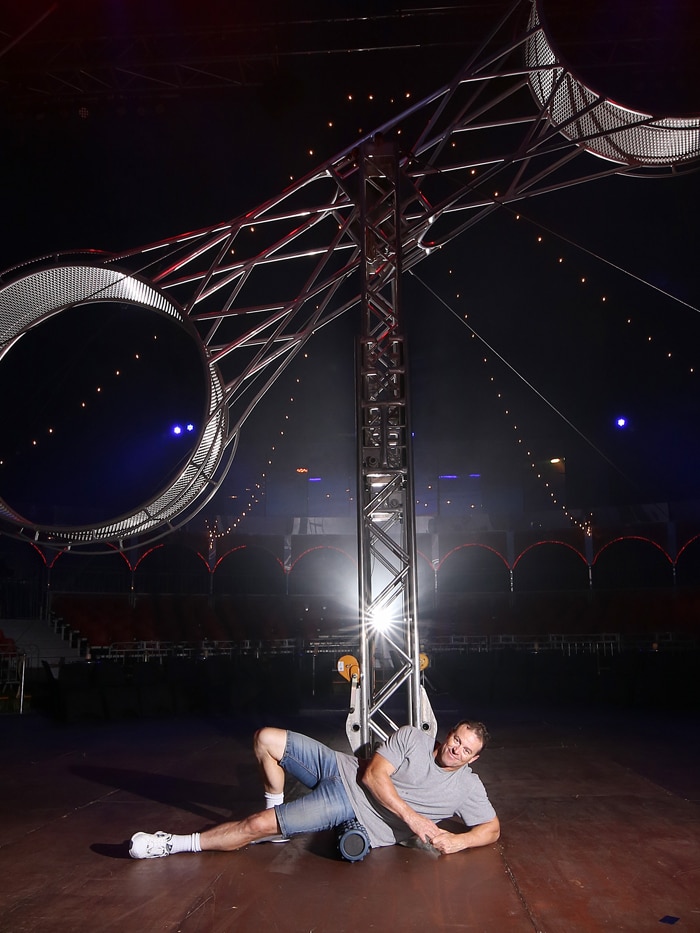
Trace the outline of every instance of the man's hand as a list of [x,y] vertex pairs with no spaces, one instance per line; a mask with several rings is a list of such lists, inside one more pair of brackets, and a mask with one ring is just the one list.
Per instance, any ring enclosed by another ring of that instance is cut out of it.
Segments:
[[431,845],[441,854],[449,854],[467,849],[491,844],[496,842],[500,835],[500,825],[497,817],[489,822],[475,826],[469,832],[452,833],[438,828],[438,832],[429,839]]
[[427,840],[434,849],[442,855],[449,854],[460,851],[465,847],[461,837],[467,834],[454,834],[438,828],[438,831]]
[[433,839],[443,833],[438,826],[431,820],[413,811],[414,817],[405,820],[408,826],[415,835],[424,843],[433,844]]

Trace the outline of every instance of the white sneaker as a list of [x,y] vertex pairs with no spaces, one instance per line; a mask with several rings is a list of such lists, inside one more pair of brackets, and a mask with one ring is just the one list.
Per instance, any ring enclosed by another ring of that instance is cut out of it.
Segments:
[[164,857],[172,853],[172,835],[163,831],[159,831],[154,834],[142,832],[138,832],[133,835],[130,842],[129,855],[133,858],[137,859],[156,858]]

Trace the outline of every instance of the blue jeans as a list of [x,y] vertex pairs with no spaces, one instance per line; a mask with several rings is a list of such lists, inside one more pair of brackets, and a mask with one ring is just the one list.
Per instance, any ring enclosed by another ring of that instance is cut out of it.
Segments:
[[356,816],[341,780],[334,751],[316,740],[288,730],[284,754],[280,762],[282,768],[306,787],[311,788],[311,792],[293,801],[276,806],[275,810],[280,829],[284,836],[333,828],[348,820],[354,820]]

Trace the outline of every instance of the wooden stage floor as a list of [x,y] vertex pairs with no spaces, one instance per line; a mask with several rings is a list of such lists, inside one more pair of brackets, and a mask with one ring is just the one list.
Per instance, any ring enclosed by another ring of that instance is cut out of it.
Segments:
[[[700,731],[697,715],[645,711],[501,708],[463,711],[486,719],[495,740],[476,765],[502,821],[502,839],[491,847],[439,858],[421,850],[396,847],[372,851],[362,863],[344,863],[336,854],[334,833],[297,837],[285,845],[263,844],[232,854],[211,853],[137,862],[127,856],[127,840],[135,830],[188,832],[259,808],[262,796],[250,749],[251,732],[265,721],[306,731],[339,748],[346,747],[343,710],[315,710],[288,716],[205,717],[57,724],[37,714],[0,717],[2,817],[0,836],[0,933],[41,933],[150,931],[284,933],[480,931],[487,933],[592,933],[599,931],[700,931]],[[437,712],[442,734],[458,714],[448,702]]]

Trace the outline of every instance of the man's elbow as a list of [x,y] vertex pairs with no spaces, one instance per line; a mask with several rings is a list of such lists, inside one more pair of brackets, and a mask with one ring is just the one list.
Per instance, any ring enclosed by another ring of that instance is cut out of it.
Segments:
[[363,788],[367,790],[371,793],[375,785],[374,779],[372,774],[369,768],[364,770],[359,776],[359,782]]
[[370,790],[376,786],[378,780],[381,776],[378,772],[378,762],[381,763],[381,759],[375,754],[369,761],[361,764],[358,773],[358,780],[362,787]]
[[489,825],[490,835],[489,844],[492,844],[498,841],[500,837],[500,824],[498,818],[495,818]]
[[472,828],[470,835],[473,834],[472,841],[469,847],[478,846],[487,846],[496,843],[500,837],[500,824],[497,817],[492,820]]

